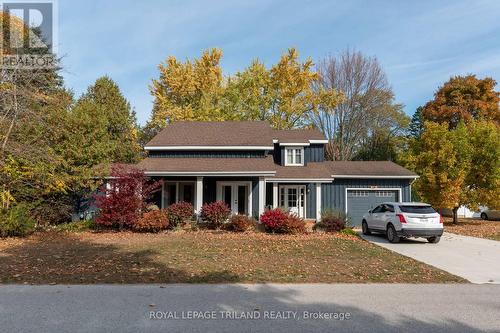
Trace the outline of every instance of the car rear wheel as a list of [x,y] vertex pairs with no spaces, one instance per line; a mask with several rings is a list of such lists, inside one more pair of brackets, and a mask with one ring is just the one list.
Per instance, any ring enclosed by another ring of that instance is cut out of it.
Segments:
[[440,240],[440,236],[433,236],[435,237],[431,237],[427,238],[428,242],[430,243],[434,243],[434,244],[439,242]]
[[364,219],[362,222],[362,233],[365,235],[371,235],[371,231],[368,226],[367,222]]
[[487,214],[483,212],[484,213],[481,213],[480,217],[482,218],[480,219],[487,220],[488,220],[488,218]]
[[397,243],[400,241],[400,237],[398,236],[396,231],[393,225],[391,224],[389,224],[386,232],[387,238],[390,243]]

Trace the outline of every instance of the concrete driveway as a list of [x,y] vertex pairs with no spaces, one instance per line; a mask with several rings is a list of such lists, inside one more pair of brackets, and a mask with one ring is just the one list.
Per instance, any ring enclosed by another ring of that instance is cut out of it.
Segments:
[[156,285],[32,286],[0,285],[0,332],[73,332],[198,332],[202,333],[217,332],[353,332],[395,333],[404,332],[447,332],[452,333],[497,332],[500,327],[500,285],[439,284],[255,284],[181,285]]
[[384,235],[374,234],[370,236],[360,235],[365,239],[373,243],[403,255],[410,257],[466,279],[473,283],[491,283],[500,284],[500,242],[473,237],[458,235],[450,233],[444,233],[439,244],[430,244],[424,239],[420,238],[416,239],[402,240],[401,243],[392,244],[388,242]]

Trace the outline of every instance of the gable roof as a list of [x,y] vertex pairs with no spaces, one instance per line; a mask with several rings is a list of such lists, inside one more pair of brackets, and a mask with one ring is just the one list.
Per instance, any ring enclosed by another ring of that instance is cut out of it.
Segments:
[[277,139],[281,143],[309,143],[309,140],[326,140],[325,136],[318,129],[315,128],[311,129],[301,129],[279,130],[273,130],[273,139]]
[[313,140],[318,140],[325,141],[324,135],[317,129],[304,129],[278,130],[272,129],[269,123],[265,121],[232,121],[210,122],[188,121],[178,121],[168,125],[149,142],[145,145],[147,150],[160,149],[175,149],[175,147],[190,147],[195,148],[216,147],[235,147],[273,150],[273,140],[277,140],[281,143],[303,143],[307,145]]
[[168,125],[147,144],[146,147],[159,146],[163,147],[182,146],[272,146],[272,131],[270,126],[267,122],[261,121],[233,121],[211,122],[185,121],[178,121]]
[[391,161],[325,161],[324,163],[326,164],[331,172],[331,175],[335,178],[367,178],[372,177],[402,178],[418,178],[417,174]]
[[214,158],[208,157],[182,158],[178,157],[166,158],[148,157],[141,161],[137,166],[148,174],[161,174],[165,175],[172,174],[186,175],[205,174],[237,173],[252,174],[261,174],[271,176],[275,174],[275,166],[272,155],[266,157],[252,158]]

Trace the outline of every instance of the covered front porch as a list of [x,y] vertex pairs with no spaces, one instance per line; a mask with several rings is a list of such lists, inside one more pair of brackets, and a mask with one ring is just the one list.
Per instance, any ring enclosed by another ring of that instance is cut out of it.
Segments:
[[188,202],[192,204],[194,208],[195,214],[199,214],[203,204],[218,201],[224,201],[231,210],[233,214],[241,214],[251,216],[257,218],[264,212],[265,206],[265,182],[263,177],[232,177],[210,176],[198,176],[194,177],[152,177],[155,179],[163,179],[161,192],[155,199],[158,206],[162,208],[166,208],[172,204],[182,201]]
[[241,214],[251,216],[257,219],[267,208],[281,208],[305,219],[319,220],[321,213],[321,183],[301,182],[288,180],[284,181],[263,177],[246,177],[196,176],[188,177],[152,177],[163,181],[160,193],[155,199],[156,204],[161,208],[166,208],[175,203],[182,201],[191,203],[194,208],[195,214],[199,214],[203,204],[218,201],[224,201],[234,214]]

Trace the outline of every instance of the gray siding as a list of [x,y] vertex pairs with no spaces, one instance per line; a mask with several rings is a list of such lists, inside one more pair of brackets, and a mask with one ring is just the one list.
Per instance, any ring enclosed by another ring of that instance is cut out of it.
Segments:
[[306,185],[306,218],[311,219],[316,219],[316,184],[310,183]]
[[[322,162],[325,160],[324,155],[324,144],[312,144],[309,146],[304,146],[304,162],[306,166],[310,162]],[[281,165],[285,165],[285,146],[280,146],[276,143],[274,147],[275,151],[273,155],[275,163]]]
[[410,192],[410,184],[412,180],[408,179],[335,179],[332,183],[322,184],[321,198],[322,200],[322,210],[329,208],[339,210],[343,212],[345,211],[345,194],[346,188],[369,188],[376,187],[381,189],[384,188],[401,188],[402,196],[402,201],[411,201]]
[[309,146],[305,147],[305,153],[304,151],[305,157],[305,161],[306,163],[311,162],[322,162],[325,160],[324,157],[324,145],[322,144],[312,144]]

